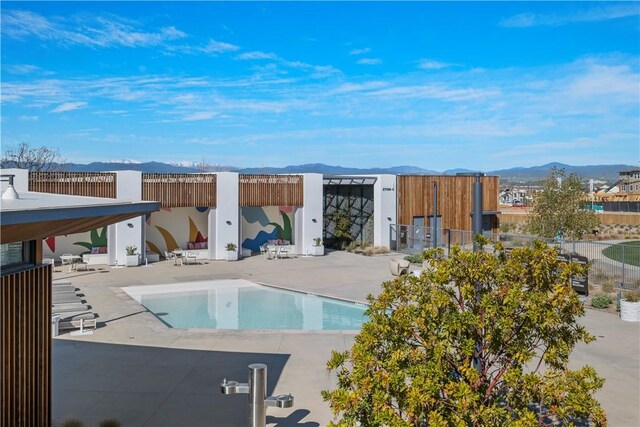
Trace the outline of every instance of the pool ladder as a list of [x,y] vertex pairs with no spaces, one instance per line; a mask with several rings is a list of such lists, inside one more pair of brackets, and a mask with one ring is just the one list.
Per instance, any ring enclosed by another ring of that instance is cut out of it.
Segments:
[[266,427],[266,408],[270,407],[289,408],[293,406],[294,398],[291,394],[284,394],[276,396],[267,396],[267,365],[260,363],[255,363],[248,366],[249,372],[249,383],[240,383],[236,381],[228,381],[225,377],[220,385],[221,393],[226,395],[237,394],[248,394],[249,401],[248,424],[249,427]]

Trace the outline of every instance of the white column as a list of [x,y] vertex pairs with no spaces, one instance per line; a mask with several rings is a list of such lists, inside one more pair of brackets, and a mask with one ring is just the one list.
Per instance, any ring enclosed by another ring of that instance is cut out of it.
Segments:
[[[140,260],[144,265],[146,243],[144,239],[145,234],[144,229],[146,226],[144,216],[138,216],[115,224],[115,241],[113,245],[109,244],[109,249],[114,248],[114,253],[119,265],[126,265],[126,246],[135,246],[141,255]],[[116,171],[117,180],[116,190],[117,200],[141,201],[142,197],[142,173],[138,171]]]
[[323,238],[323,174],[307,173],[304,175],[303,206],[296,211],[296,221],[301,220],[302,223],[300,247],[297,243],[296,247],[300,254],[312,253],[313,249],[314,238]]
[[374,246],[381,246],[390,247],[390,225],[397,223],[397,196],[396,175],[378,175],[374,188]]
[[216,259],[216,208],[210,208],[208,215],[208,259],[213,260],[211,259]]
[[[217,205],[215,211],[215,259],[220,260],[226,259],[226,243],[234,243],[239,248],[240,229],[239,225],[240,221],[239,192],[239,174],[232,172],[219,172],[217,175]],[[209,242],[213,241],[210,237]]]

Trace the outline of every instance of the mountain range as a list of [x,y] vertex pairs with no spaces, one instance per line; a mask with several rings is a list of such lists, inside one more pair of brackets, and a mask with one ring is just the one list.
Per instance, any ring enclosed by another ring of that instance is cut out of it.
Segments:
[[[467,169],[451,169],[439,171],[406,165],[383,168],[359,168],[334,166],[318,163],[313,164],[293,165],[282,167],[241,168],[217,165],[207,167],[208,172],[230,171],[248,174],[280,174],[303,173],[320,173],[326,175],[383,174],[416,174],[421,175],[469,173],[474,171]],[[543,165],[530,167],[517,167],[506,169],[484,171],[487,175],[499,175],[501,180],[516,183],[538,181],[545,178],[553,168],[564,169],[567,174],[574,173],[586,179],[592,179],[606,181],[612,183],[618,179],[618,172],[638,168],[630,165],[600,165],[574,166],[561,163],[554,162]],[[194,165],[175,164],[156,162],[136,163],[130,162],[116,163],[94,162],[89,164],[66,163],[65,170],[73,172],[87,172],[133,170],[150,173],[192,173],[202,171]]]

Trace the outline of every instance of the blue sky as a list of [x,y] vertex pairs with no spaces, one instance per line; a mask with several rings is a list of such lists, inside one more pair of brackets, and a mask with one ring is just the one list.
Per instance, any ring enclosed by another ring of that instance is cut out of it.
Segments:
[[640,159],[640,2],[461,2],[355,3],[224,2],[2,2],[2,148],[21,142],[56,147],[67,160],[82,163],[117,160],[210,163],[243,167],[276,166],[317,162],[354,167],[383,167],[406,164],[437,170],[460,167],[481,170],[536,165],[556,161],[577,165],[622,163],[636,165]]

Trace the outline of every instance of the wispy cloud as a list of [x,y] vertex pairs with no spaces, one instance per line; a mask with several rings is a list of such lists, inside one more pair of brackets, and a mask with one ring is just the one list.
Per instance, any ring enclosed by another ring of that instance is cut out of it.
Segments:
[[21,75],[33,74],[50,75],[55,73],[45,70],[37,66],[29,64],[13,64],[11,65],[5,65],[4,68],[6,71],[12,74]]
[[59,113],[71,111],[85,107],[88,104],[85,102],[66,102],[51,110],[52,113]]
[[453,66],[452,65],[452,64],[430,59],[422,59],[418,61],[418,68],[424,69],[427,70],[436,70],[445,68]]
[[39,116],[31,115],[21,115],[17,118],[21,121],[32,122],[37,121],[39,120]]
[[129,20],[113,15],[97,16],[89,19],[73,17],[55,17],[49,18],[31,11],[15,10],[4,10],[3,16],[2,34],[8,37],[22,39],[28,37],[34,37],[41,40],[50,41],[64,45],[79,45],[93,48],[102,47],[139,47],[160,46],[168,42],[187,37],[187,34],[173,26],[160,28],[156,31],[145,31],[140,29]]
[[195,112],[186,116],[181,120],[184,121],[195,121],[208,120],[212,118],[218,114],[217,112],[213,111],[198,111],[200,112]]
[[366,47],[368,48],[352,49],[349,53],[349,55],[360,55],[371,52],[371,48],[370,48]]
[[571,14],[537,14],[529,12],[514,15],[501,21],[499,25],[509,28],[524,28],[538,26],[559,26],[573,23],[588,22],[596,22],[622,18],[632,16],[636,16],[640,15],[640,4],[636,2],[629,4],[606,5],[602,6],[579,10]]
[[382,60],[378,58],[363,58],[359,60],[358,59],[357,63],[363,65],[377,65],[382,63]]
[[249,52],[245,52],[240,54],[236,56],[237,59],[242,60],[256,60],[275,59],[279,58],[275,54],[258,51],[251,51]]
[[216,53],[231,52],[236,51],[240,49],[239,47],[230,43],[222,42],[211,39],[207,43],[203,48],[203,52],[208,53]]

